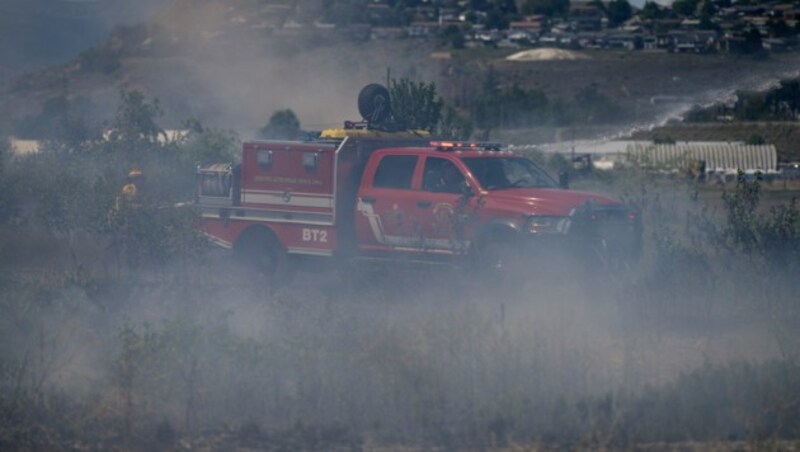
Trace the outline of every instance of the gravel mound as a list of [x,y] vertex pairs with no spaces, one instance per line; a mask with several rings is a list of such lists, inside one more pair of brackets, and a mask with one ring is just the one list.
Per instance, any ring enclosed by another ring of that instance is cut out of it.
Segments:
[[507,57],[506,60],[513,61],[537,61],[560,60],[580,60],[589,59],[589,57],[583,54],[567,50],[554,48],[540,48],[518,52]]

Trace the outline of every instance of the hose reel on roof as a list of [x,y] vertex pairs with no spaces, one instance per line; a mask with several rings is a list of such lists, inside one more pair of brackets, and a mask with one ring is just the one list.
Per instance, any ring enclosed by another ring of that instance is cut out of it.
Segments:
[[386,123],[391,117],[391,103],[389,90],[382,85],[374,83],[366,86],[360,91],[358,98],[358,106],[359,112],[364,120],[371,126],[377,126]]

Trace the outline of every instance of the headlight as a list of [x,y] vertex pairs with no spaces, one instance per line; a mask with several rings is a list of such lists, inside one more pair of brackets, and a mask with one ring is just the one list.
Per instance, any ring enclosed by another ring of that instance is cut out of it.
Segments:
[[531,216],[528,220],[526,227],[526,232],[533,234],[565,234],[569,231],[570,221],[569,217],[545,216]]

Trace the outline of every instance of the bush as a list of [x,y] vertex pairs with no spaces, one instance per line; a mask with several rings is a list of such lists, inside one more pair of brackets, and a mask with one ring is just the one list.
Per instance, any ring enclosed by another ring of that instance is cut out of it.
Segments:
[[389,90],[391,99],[392,119],[408,129],[414,129],[434,131],[440,123],[442,116],[443,101],[437,92],[435,83],[415,82],[406,78],[391,81]]
[[761,145],[766,144],[766,141],[763,136],[762,136],[758,134],[751,134],[746,138],[745,143],[748,145]]
[[269,121],[260,131],[262,137],[270,139],[275,139],[292,140],[297,138],[300,133],[300,123],[294,112],[289,109],[275,111],[270,117]]

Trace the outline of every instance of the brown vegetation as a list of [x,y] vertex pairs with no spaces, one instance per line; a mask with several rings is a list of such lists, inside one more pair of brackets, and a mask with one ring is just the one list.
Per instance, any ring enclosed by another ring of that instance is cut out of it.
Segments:
[[[330,274],[302,273],[295,284],[280,290],[267,286],[254,270],[235,263],[197,239],[194,209],[173,206],[193,191],[193,162],[229,158],[230,137],[195,124],[191,135],[176,143],[159,142],[158,105],[136,92],[123,92],[110,139],[73,143],[55,139],[37,155],[0,159],[0,391],[0,449],[111,449],[144,450],[179,448],[325,450],[394,447],[480,449],[525,447],[615,449],[657,444],[682,445],[689,441],[766,446],[800,436],[797,278],[800,249],[800,217],[796,203],[760,210],[761,184],[743,179],[712,206],[696,194],[694,186],[629,170],[595,182],[642,209],[648,238],[642,261],[531,269],[545,257],[535,254],[520,287],[484,284],[453,270],[379,268],[374,265],[347,273],[344,285]],[[145,171],[150,195],[137,204],[115,204],[126,169],[134,162]]]

